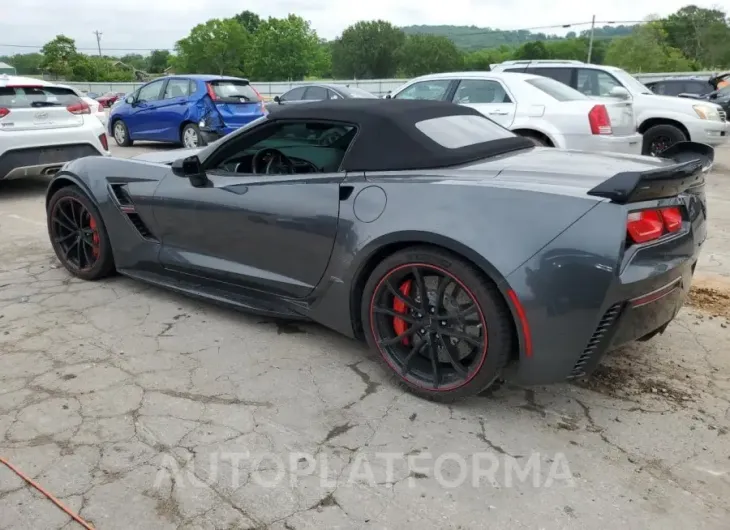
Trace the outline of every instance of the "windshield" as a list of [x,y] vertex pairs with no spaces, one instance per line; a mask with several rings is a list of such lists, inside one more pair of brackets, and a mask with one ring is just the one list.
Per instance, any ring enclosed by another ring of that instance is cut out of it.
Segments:
[[222,80],[220,81],[212,81],[209,83],[218,99],[228,102],[259,102],[260,100],[258,93],[250,85],[247,81],[231,80]]
[[655,95],[652,91],[639,81],[628,73],[621,69],[616,68],[609,71],[632,93],[639,94]]
[[0,87],[0,107],[9,108],[24,108],[54,106],[67,106],[78,102],[79,98],[70,88],[54,87],[49,87],[14,86],[12,87]]

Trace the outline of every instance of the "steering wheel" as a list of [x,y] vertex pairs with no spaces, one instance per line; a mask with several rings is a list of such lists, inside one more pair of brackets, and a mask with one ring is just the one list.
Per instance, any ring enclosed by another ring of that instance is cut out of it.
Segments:
[[[290,174],[294,173],[294,163],[285,155],[277,149],[273,148],[264,148],[257,152],[252,159],[252,170],[254,174]],[[260,162],[265,162],[265,167],[263,171],[259,171]],[[273,169],[280,170],[274,173]]]

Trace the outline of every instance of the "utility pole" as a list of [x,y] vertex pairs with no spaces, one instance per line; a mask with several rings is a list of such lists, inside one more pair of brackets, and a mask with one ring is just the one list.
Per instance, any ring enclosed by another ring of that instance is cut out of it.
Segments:
[[[93,32],[95,34],[97,42],[99,56],[102,57],[102,54],[100,45],[101,37],[103,33],[97,30]],[[590,58],[590,54],[589,52],[589,56]]]
[[593,15],[592,18],[590,34],[588,54],[587,59],[587,63],[591,64],[592,53],[594,38],[595,21],[596,17],[597,16]]

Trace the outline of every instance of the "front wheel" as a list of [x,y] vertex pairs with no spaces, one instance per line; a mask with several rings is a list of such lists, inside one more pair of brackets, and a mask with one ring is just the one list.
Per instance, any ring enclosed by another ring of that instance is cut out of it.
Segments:
[[676,143],[688,140],[682,130],[672,125],[664,124],[660,124],[649,128],[643,135],[642,154],[650,156],[658,156],[664,151]]
[[60,189],[51,197],[47,211],[48,232],[54,252],[64,267],[75,276],[85,280],[96,280],[109,275],[114,271],[114,263],[110,241],[98,209],[88,197],[76,186],[68,186]]
[[125,123],[121,119],[117,119],[114,123],[112,128],[113,134],[115,141],[119,146],[126,147],[131,146],[133,142],[130,137],[128,129]]
[[493,385],[499,378],[510,357],[514,343],[511,317],[504,300],[495,285],[469,263],[445,251],[428,247],[415,247],[398,252],[387,258],[374,270],[365,287],[362,301],[361,316],[368,344],[379,353],[385,365],[399,377],[402,385],[415,394],[434,401],[450,402],[477,394]]

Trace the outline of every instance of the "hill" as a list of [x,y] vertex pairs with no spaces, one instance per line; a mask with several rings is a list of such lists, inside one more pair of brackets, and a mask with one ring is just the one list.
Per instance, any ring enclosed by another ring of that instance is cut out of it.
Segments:
[[[517,46],[526,42],[535,41],[560,40],[589,34],[589,31],[585,30],[579,33],[571,32],[564,36],[521,30],[500,30],[487,27],[467,26],[432,25],[412,25],[401,28],[407,34],[431,34],[444,36],[452,40],[458,48],[468,51],[492,48],[497,48],[503,45],[512,46]],[[632,32],[635,26],[604,26],[595,28],[595,39],[605,39],[628,35]]]

